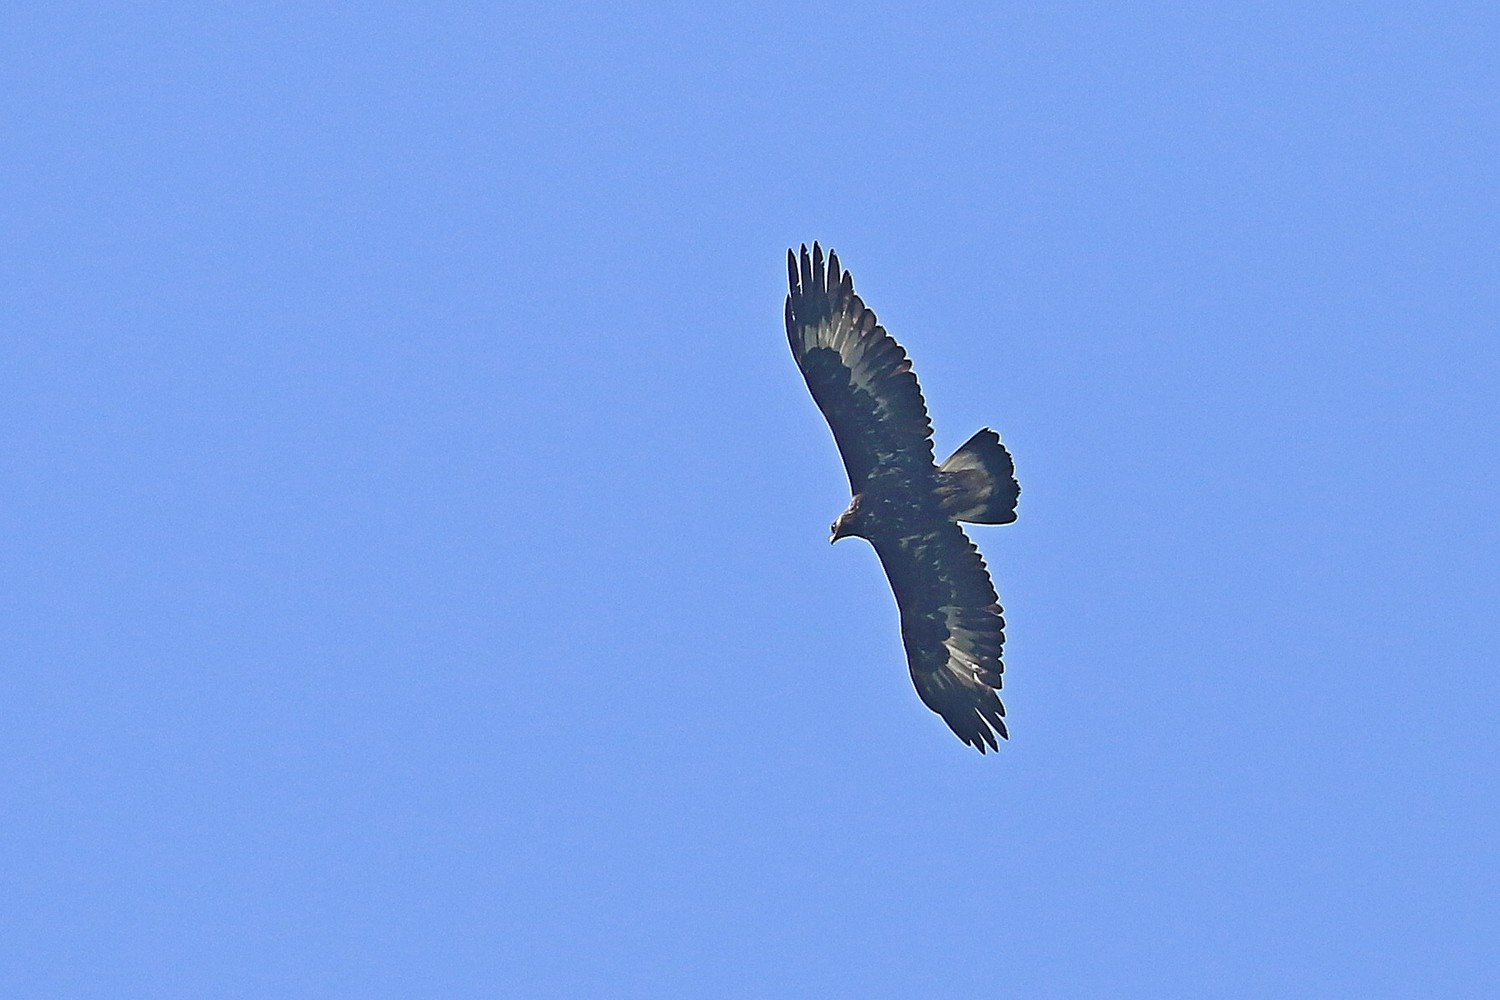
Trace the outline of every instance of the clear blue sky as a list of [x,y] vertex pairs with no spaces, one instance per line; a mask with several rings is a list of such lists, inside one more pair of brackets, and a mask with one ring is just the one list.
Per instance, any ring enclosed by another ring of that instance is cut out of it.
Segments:
[[[1498,375],[1500,368],[1500,15],[1493,4],[1284,4],[1224,5],[553,5],[46,4],[3,13],[3,280],[0,769],[0,996],[22,998],[372,997],[1355,998],[1500,996]],[[1003,433],[1024,488],[1017,525],[974,529],[1007,609],[1010,743],[986,758],[962,746],[910,689],[889,590],[867,545],[826,541],[848,494],[833,443],[791,360],[782,328],[785,247],[816,238],[837,248],[866,298],[915,359],[944,455],[983,424]]]

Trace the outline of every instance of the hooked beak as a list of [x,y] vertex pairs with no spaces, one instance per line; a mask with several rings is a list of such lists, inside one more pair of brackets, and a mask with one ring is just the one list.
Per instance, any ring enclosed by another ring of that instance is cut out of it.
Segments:
[[855,513],[858,503],[857,497],[851,503],[849,508],[838,516],[831,525],[830,534],[830,544],[840,539],[857,533],[855,527]]

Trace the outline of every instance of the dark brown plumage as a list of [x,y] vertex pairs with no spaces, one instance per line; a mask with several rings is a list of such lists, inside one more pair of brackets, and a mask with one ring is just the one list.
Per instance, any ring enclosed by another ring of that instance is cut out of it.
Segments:
[[906,354],[854,292],[851,278],[831,252],[826,261],[818,243],[788,254],[789,290],[785,308],[788,342],[813,398],[829,423],[846,468],[853,496],[849,508],[834,522],[831,541],[846,536],[865,537],[874,546],[897,600],[909,669],[919,697],[966,743],[984,752],[1008,736],[1000,697],[1004,616],[983,560],[957,521],[997,524],[1013,522],[1019,490],[1010,456],[993,430],[981,430],[940,466],[935,464],[931,426],[919,386]]

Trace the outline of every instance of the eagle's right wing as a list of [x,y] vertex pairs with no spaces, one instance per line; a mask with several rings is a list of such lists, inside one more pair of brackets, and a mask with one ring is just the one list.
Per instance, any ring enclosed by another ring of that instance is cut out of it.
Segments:
[[907,355],[854,292],[850,274],[841,271],[836,254],[829,253],[826,271],[821,248],[816,242],[810,255],[804,244],[799,257],[788,250],[789,291],[785,307],[786,328],[792,352],[814,399],[832,429],[855,495],[860,493],[872,472],[897,466],[914,474],[918,481],[929,478],[934,461],[931,426],[919,385]]
[[894,592],[900,612],[902,635],[912,680],[923,703],[942,718],[961,740],[983,752],[998,746],[996,737],[1007,738],[1003,706],[997,693],[1002,683],[1003,612],[981,555],[959,525],[937,515],[927,525],[900,536],[878,536],[872,540]]

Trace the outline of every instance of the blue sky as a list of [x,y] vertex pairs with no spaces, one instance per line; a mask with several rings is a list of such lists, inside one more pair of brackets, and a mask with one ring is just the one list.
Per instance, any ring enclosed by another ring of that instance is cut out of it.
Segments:
[[[3,14],[3,443],[0,992],[9,997],[1483,997],[1500,989],[1497,835],[1497,329],[1500,325],[1500,86],[1493,5],[877,5],[251,5],[55,3]],[[825,541],[848,492],[831,439],[791,362],[782,327],[785,248],[814,238],[837,248],[860,290],[916,361],[943,455],[986,424],[1014,451],[1024,492],[1015,526],[974,529],[1006,608],[1010,743],[986,758],[962,746],[910,689],[889,592],[868,546]]]

